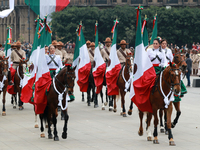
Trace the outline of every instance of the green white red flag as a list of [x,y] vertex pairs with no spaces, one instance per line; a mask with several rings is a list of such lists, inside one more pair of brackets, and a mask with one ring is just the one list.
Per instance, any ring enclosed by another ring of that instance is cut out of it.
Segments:
[[[154,39],[157,37],[157,16],[154,16],[153,27],[153,32],[151,38],[150,45],[153,44]],[[155,23],[154,24],[154,22],[155,22]]]
[[10,59],[11,53],[11,47],[12,33],[12,28],[11,27],[7,27],[6,29],[7,31],[7,35],[5,47],[4,52],[5,52],[5,56],[10,58],[8,60],[9,66],[10,69],[11,65],[11,57]]

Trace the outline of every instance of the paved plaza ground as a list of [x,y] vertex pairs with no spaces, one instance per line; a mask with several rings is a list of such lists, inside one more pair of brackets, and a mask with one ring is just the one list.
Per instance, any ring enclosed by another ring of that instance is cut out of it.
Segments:
[[[133,115],[125,117],[120,116],[120,101],[117,102],[117,112],[115,113],[108,111],[108,105],[105,111],[101,110],[100,97],[99,100],[99,108],[93,108],[93,102],[89,108],[86,103],[81,101],[81,94],[77,85],[75,87],[75,94],[76,100],[72,103],[69,104],[69,112],[68,135],[68,139],[62,139],[61,135],[64,122],[60,118],[60,113],[58,119],[58,134],[61,141],[54,141],[47,138],[47,130],[45,129],[46,138],[40,138],[40,131],[38,128],[34,128],[34,117],[33,106],[30,104],[24,104],[25,109],[21,111],[12,108],[10,101],[10,95],[7,95],[7,101],[6,106],[7,116],[0,116],[0,150],[56,150],[54,149],[61,150],[113,150],[169,150],[199,150],[200,148],[200,88],[195,88],[191,87],[187,88],[188,92],[182,100],[181,103],[181,109],[182,113],[178,124],[172,131],[176,145],[175,147],[170,147],[168,141],[168,137],[162,133],[159,132],[158,136],[160,144],[156,145],[146,140],[146,133],[142,136],[138,136],[139,123],[138,110],[134,104]],[[128,111],[128,105],[130,104],[129,95],[126,95],[126,108]],[[175,117],[176,112],[174,110],[172,118]],[[151,129],[153,129],[153,120],[151,123]],[[186,84],[186,79],[184,79],[184,83]],[[190,77],[193,79],[198,77]],[[85,98],[86,100],[86,93]]]

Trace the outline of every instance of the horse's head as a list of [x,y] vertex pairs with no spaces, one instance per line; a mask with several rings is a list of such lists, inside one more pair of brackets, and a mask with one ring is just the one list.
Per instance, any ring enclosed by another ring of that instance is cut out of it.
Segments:
[[183,71],[181,72],[185,73],[187,66],[186,61],[185,63],[184,55],[180,53],[176,53],[174,56],[173,62],[177,64],[178,66],[179,64],[179,68]]
[[179,68],[179,66],[181,62],[179,64],[171,63],[170,61],[170,66],[166,68],[166,69],[168,68],[169,70],[168,69],[169,74],[168,83],[170,83],[173,91],[175,95],[177,95],[181,92],[181,88],[180,83],[181,79],[180,75],[181,77],[181,72]]
[[28,58],[27,60],[23,58],[24,59],[20,59],[19,66],[19,71],[22,75],[23,74],[26,72],[27,65],[27,63],[29,60]]
[[7,57],[0,57],[0,64],[3,77],[5,75],[6,77],[8,73],[8,69],[9,65],[8,67],[8,61],[9,57],[5,58]]
[[127,54],[126,59],[125,65],[129,68],[129,72],[132,72],[133,70],[133,53],[125,53]]

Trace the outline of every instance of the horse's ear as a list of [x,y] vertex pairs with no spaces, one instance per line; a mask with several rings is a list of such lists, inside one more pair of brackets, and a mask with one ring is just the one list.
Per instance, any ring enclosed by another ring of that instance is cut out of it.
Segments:
[[76,70],[76,66],[77,67],[76,65],[73,69],[74,70]]
[[170,60],[169,64],[170,62],[170,67],[172,67],[172,64]]
[[178,53],[178,49],[176,47],[175,49],[175,53]]

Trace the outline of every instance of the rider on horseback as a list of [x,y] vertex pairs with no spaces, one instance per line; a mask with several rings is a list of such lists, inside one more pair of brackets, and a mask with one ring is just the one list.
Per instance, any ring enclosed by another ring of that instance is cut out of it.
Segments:
[[110,38],[108,36],[104,42],[105,42],[105,48],[101,50],[101,54],[104,60],[105,61],[109,59],[110,52],[111,50],[111,46],[112,42]]

